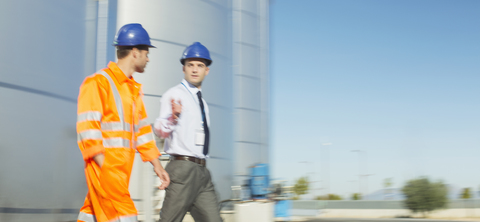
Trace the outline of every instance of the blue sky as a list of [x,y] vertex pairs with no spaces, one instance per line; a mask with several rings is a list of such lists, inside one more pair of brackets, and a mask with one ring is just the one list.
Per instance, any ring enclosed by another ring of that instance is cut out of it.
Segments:
[[[359,191],[359,174],[370,174],[367,186],[366,177],[362,179],[362,192],[371,192],[382,188],[384,178],[393,178],[394,187],[400,187],[409,179],[424,176],[462,188],[471,187],[478,191],[480,187],[480,177],[477,172],[480,167],[480,0],[408,0],[396,1],[374,0],[276,0],[271,3],[270,13],[271,31],[271,61],[272,111],[271,124],[272,172],[274,177],[292,182],[303,175],[309,175],[312,179],[314,188],[329,187],[328,192],[344,195]],[[314,191],[318,194],[326,193],[325,189]],[[362,156],[356,153],[351,150],[362,150]],[[321,143],[333,143],[327,147]]]

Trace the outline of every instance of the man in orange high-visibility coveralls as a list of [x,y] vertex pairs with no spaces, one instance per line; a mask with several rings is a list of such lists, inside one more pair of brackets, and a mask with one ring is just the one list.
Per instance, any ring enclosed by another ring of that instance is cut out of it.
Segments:
[[136,149],[139,152],[143,161],[150,161],[162,183],[159,189],[165,189],[170,183],[169,175],[163,168],[158,158],[160,154],[155,144],[151,127],[147,121],[147,116],[142,98],[141,85],[132,78],[134,72],[143,73],[147,63],[149,50],[152,46],[147,31],[139,24],[127,24],[120,29],[116,35],[114,44],[117,48],[118,63],[110,62],[106,68],[86,78],[81,86],[78,101],[77,132],[77,140],[85,162],[85,169],[86,179],[89,191],[86,197],[84,205],[81,209],[77,221],[92,222],[104,222],[108,221],[131,222],[137,222],[137,212],[128,190],[129,182]]

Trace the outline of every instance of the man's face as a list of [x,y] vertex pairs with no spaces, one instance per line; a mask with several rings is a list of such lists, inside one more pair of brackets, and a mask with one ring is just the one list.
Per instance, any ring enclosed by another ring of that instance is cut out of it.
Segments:
[[148,47],[147,50],[140,50],[135,48],[132,50],[137,50],[133,53],[135,53],[135,71],[139,73],[143,73],[147,64],[149,61],[148,55],[149,53]]
[[205,64],[203,59],[186,59],[184,63],[183,70],[183,71],[185,75],[185,79],[191,84],[197,87],[198,88],[200,88],[202,82],[209,72],[209,69]]

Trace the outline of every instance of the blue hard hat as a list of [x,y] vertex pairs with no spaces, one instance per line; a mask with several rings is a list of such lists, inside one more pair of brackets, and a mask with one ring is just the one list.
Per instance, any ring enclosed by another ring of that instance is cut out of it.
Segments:
[[121,27],[115,37],[114,44],[112,45],[117,46],[127,46],[146,45],[155,48],[155,46],[151,45],[150,38],[147,32],[142,26],[141,24],[135,23],[130,23],[132,24],[127,24]]
[[185,60],[189,58],[198,58],[205,59],[206,61],[206,66],[210,66],[212,62],[211,57],[210,59],[210,54],[207,48],[199,42],[194,42],[194,43],[186,48],[180,60],[181,64],[184,65]]

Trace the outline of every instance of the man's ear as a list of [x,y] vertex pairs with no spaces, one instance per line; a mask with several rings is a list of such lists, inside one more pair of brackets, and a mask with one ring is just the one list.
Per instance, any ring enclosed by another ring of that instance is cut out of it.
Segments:
[[209,74],[209,69],[210,71],[209,67],[206,67],[205,77],[206,76]]
[[131,50],[133,58],[137,58],[138,56],[139,50],[136,48],[132,48],[132,50]]

